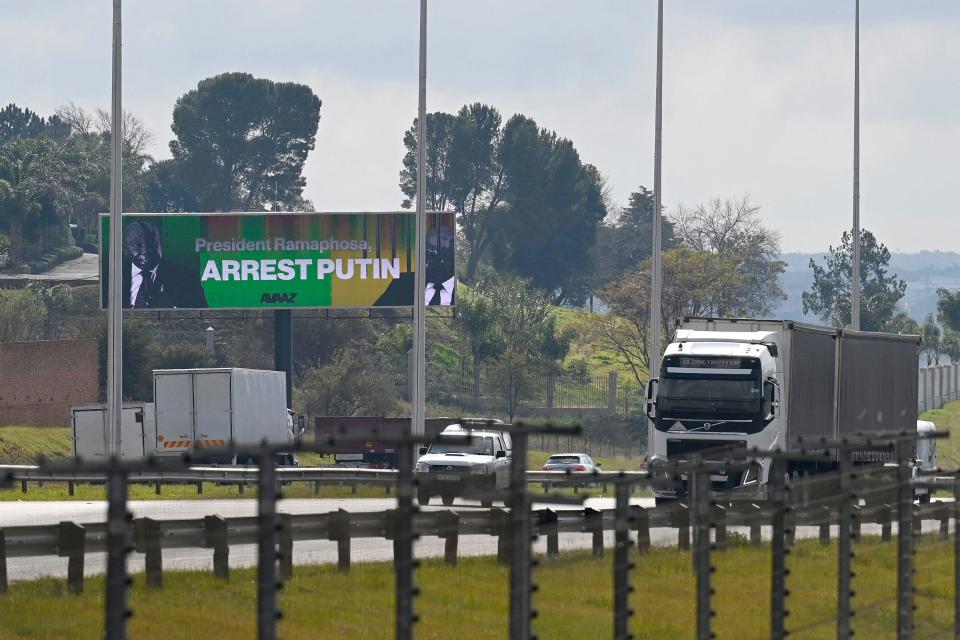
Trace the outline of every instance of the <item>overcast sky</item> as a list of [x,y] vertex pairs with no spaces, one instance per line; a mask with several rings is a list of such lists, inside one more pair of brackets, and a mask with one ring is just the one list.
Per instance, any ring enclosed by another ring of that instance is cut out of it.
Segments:
[[[663,202],[669,207],[748,193],[761,208],[765,222],[781,232],[784,251],[823,251],[852,222],[853,0],[667,0],[665,26]],[[125,0],[124,5],[124,107],[139,116],[155,134],[151,153],[167,158],[172,108],[176,99],[206,77],[231,70],[310,85],[323,102],[317,145],[306,165],[307,195],[319,210],[396,210],[402,198],[398,185],[403,133],[416,114],[418,0]],[[574,142],[584,161],[595,164],[608,179],[615,201],[622,204],[638,185],[652,186],[656,3],[652,0],[433,0],[429,13],[428,110],[453,111],[473,100],[493,104],[506,118],[519,111]],[[861,222],[893,250],[957,250],[956,196],[960,101],[960,3],[955,0],[863,0],[861,11]],[[110,106],[110,0],[4,1],[0,32],[0,55],[4,61],[1,103],[14,102],[46,115],[70,100],[87,109]]]

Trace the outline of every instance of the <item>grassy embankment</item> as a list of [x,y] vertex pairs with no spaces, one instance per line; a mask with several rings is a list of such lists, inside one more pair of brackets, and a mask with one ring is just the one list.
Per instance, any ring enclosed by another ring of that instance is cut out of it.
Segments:
[[[340,575],[334,566],[297,567],[294,576],[279,595],[284,615],[279,624],[279,636],[302,639],[321,638],[393,638],[394,576],[390,562],[355,565],[349,575]],[[136,576],[129,603],[135,613],[128,626],[132,638],[175,640],[209,637],[247,638],[255,635],[255,570],[234,570],[227,584],[204,572],[167,573],[162,591],[146,589],[142,576]],[[454,569],[433,560],[425,561],[416,578],[423,593],[414,606],[422,621],[416,626],[419,638],[444,638],[459,634],[479,639],[507,637],[508,571],[490,558],[466,558]],[[540,587],[533,601],[539,615],[533,626],[540,637],[554,639],[608,638],[612,630],[611,555],[597,561],[586,552],[570,552],[555,561],[543,561],[534,576]],[[103,577],[88,579],[83,595],[68,595],[62,580],[49,579],[12,585],[9,593],[0,596],[0,640],[27,638],[38,640],[102,638]],[[636,638],[657,639],[689,638],[695,636],[694,581],[689,555],[672,548],[654,548],[651,553],[636,558],[633,632]],[[770,548],[735,547],[713,555],[715,567],[714,630],[719,638],[769,638]],[[812,540],[799,542],[788,559],[790,592],[788,627],[797,638],[835,638],[836,592],[836,546],[822,547]],[[857,545],[853,628],[858,636],[882,638],[895,637],[896,545],[866,539]],[[953,633],[952,543],[925,537],[918,554],[916,637],[941,637]]]
[[[41,456],[53,459],[70,457],[72,451],[71,430],[65,427],[35,427],[9,426],[0,428],[0,464],[36,464]],[[219,485],[215,483],[203,483],[203,494],[198,494],[196,485],[163,485],[161,497],[156,495],[153,485],[131,485],[129,495],[130,500],[179,499],[251,498],[257,496],[255,487],[247,487],[242,497],[236,485]],[[28,493],[22,494],[18,485],[10,490],[0,490],[0,501],[23,500],[96,500],[105,498],[103,486],[77,485],[74,497],[69,497],[66,483],[48,483],[41,487],[32,482],[28,487]],[[350,486],[321,486],[319,496],[314,496],[312,483],[292,483],[284,489],[284,496],[290,498],[309,498],[313,497],[332,498],[385,497],[385,489],[381,487],[358,486],[355,494]],[[634,470],[638,468],[638,461],[619,458],[597,457],[604,470]],[[306,467],[332,463],[331,458],[314,454],[302,454],[300,463]],[[529,468],[539,470],[550,454],[545,452],[531,451],[529,458]]]

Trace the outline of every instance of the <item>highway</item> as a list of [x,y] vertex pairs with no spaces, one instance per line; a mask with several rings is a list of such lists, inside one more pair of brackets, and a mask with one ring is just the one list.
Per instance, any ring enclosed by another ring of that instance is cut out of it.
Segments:
[[[107,505],[103,502],[59,501],[0,502],[0,522],[4,526],[50,525],[64,520],[79,523],[104,522]],[[224,500],[162,500],[129,502],[129,507],[134,516],[161,519],[194,519],[213,514],[228,518],[256,516],[256,501],[244,499]],[[323,513],[343,509],[349,512],[380,511],[397,508],[393,498],[369,499],[293,499],[280,501],[279,511],[291,514]],[[7,560],[9,581],[20,581],[49,576],[61,578],[66,576],[67,558],[45,556],[30,558],[11,558]],[[163,556],[164,570],[212,570],[212,549],[164,549]],[[320,564],[337,562],[336,542],[317,540],[294,542],[294,564]],[[354,539],[351,543],[351,555],[354,562],[392,560],[392,542],[381,539]],[[463,535],[459,541],[459,556],[495,555],[497,548],[496,538],[486,535]],[[252,545],[230,545],[230,566],[236,568],[256,566],[256,547]],[[443,553],[443,540],[433,536],[426,536],[416,543],[416,557],[440,557]],[[560,549],[590,548],[592,539],[591,534],[562,533],[558,536]],[[677,531],[671,528],[652,528],[650,543],[661,546],[677,545]],[[85,575],[96,575],[105,572],[105,553],[91,553],[86,556]],[[584,505],[601,510],[614,508],[613,498],[589,498]],[[143,572],[143,555],[132,553],[128,565],[131,572]],[[817,537],[818,529],[813,527],[798,527],[797,537]],[[651,509],[654,505],[653,498],[635,498],[631,502]],[[880,528],[876,525],[864,525],[862,534],[879,536]],[[534,546],[535,552],[546,553],[546,540],[542,536]],[[605,547],[613,545],[613,531],[604,531]],[[453,507],[469,508],[479,503],[459,500]],[[924,532],[937,530],[937,522],[924,522]],[[551,505],[556,509],[571,509],[579,507]],[[431,510],[445,509],[438,505],[425,508]],[[535,503],[534,509],[552,506]],[[768,528],[764,528],[764,538],[769,536]],[[741,531],[736,526],[729,531]]]

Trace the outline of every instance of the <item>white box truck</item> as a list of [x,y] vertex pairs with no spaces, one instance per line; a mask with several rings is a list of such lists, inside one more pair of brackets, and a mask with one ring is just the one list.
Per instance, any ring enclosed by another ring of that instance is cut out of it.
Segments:
[[[649,466],[657,499],[677,498],[677,490],[662,465],[669,460],[682,460],[696,453],[709,460],[711,452],[733,447],[791,450],[799,439],[821,438],[836,439],[861,432],[897,431],[917,428],[918,336],[849,331],[788,321],[743,319],[685,318],[679,325],[673,342],[665,349],[657,379],[651,379],[647,389],[647,413],[654,425]],[[762,492],[770,471],[770,459],[757,459],[749,469],[712,475],[712,489],[754,495]],[[833,469],[834,463],[793,463],[787,473],[792,479]],[[866,462],[877,452],[853,452]]]
[[[157,456],[175,455],[190,451],[196,446],[214,447],[234,444],[240,446],[257,446],[265,440],[271,444],[289,444],[294,438],[292,416],[286,405],[285,372],[236,368],[205,368],[198,369],[154,370],[155,448]],[[252,463],[252,458],[241,460],[233,458],[209,462]],[[293,456],[283,456],[281,462],[294,463]]]
[[[108,458],[113,436],[108,429],[105,404],[72,405],[71,414],[74,458],[89,461],[102,461]],[[155,438],[153,402],[124,402],[122,408],[121,431],[121,459],[128,460],[143,458],[153,454]]]

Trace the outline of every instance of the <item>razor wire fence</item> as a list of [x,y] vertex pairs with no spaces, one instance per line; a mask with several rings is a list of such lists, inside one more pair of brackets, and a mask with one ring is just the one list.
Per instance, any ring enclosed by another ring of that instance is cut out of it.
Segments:
[[[892,607],[895,613],[886,630],[900,638],[948,636],[960,631],[957,568],[960,562],[959,503],[940,501],[917,505],[913,499],[919,490],[960,492],[958,473],[916,478],[911,453],[918,435],[906,433],[810,443],[795,452],[723,451],[703,453],[657,466],[648,474],[625,474],[606,478],[614,493],[612,508],[591,508],[565,488],[582,483],[583,478],[559,476],[548,494],[529,492],[526,465],[528,438],[573,433],[576,429],[508,427],[515,442],[508,488],[497,493],[507,508],[424,510],[415,504],[414,436],[392,436],[402,456],[392,508],[362,513],[336,512],[290,514],[280,511],[283,487],[270,449],[260,449],[256,515],[228,519],[212,515],[196,520],[130,519],[125,490],[131,474],[144,473],[146,463],[113,462],[82,466],[83,473],[102,473],[108,489],[106,523],[87,525],[64,523],[48,526],[0,529],[1,587],[5,587],[6,556],[54,550],[69,563],[67,581],[73,590],[83,589],[83,556],[94,551],[106,553],[104,630],[107,638],[126,638],[129,554],[142,555],[147,584],[163,585],[164,553],[178,546],[209,549],[216,576],[229,576],[231,548],[248,544],[255,548],[257,638],[276,638],[282,611],[282,585],[295,583],[295,543],[320,538],[335,544],[339,571],[349,573],[356,543],[369,538],[389,541],[395,576],[392,631],[395,638],[416,637],[419,591],[416,574],[420,557],[442,549],[444,563],[455,566],[468,536],[486,537],[486,551],[496,554],[509,573],[509,638],[536,638],[538,619],[537,552],[548,560],[560,554],[562,536],[580,535],[598,559],[612,545],[610,631],[615,639],[631,638],[645,621],[634,613],[651,605],[632,601],[637,580],[650,579],[637,570],[638,554],[649,553],[655,531],[674,531],[677,548],[689,553],[692,601],[668,604],[693,610],[695,638],[714,638],[717,623],[742,614],[723,605],[722,590],[730,587],[723,555],[738,536],[768,558],[769,592],[749,597],[765,597],[770,638],[813,632],[849,638],[858,628]],[[760,464],[768,481],[751,496],[736,500],[716,490],[720,475]],[[799,570],[808,558],[794,549],[805,536],[836,549],[832,574],[811,578]],[[954,594],[952,628],[937,626],[915,612],[929,605],[925,600],[941,592]],[[871,554],[887,554],[897,578],[880,585],[856,572]],[[633,489],[652,483],[671,487],[678,499],[649,508],[632,501]],[[794,593],[813,590],[832,594],[836,604],[828,610],[802,605]],[[858,464],[857,450],[885,451],[886,464]],[[828,472],[803,476],[794,470],[811,464],[829,468]],[[879,531],[879,543],[865,540],[868,531]],[[76,464],[57,467],[78,470]]]

